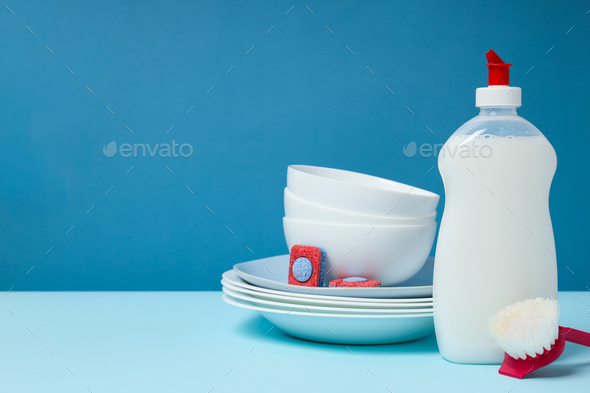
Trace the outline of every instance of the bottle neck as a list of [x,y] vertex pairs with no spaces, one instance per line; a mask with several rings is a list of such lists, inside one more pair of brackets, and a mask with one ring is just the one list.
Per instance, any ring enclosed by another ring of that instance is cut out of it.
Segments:
[[479,115],[482,116],[502,116],[517,115],[516,107],[480,107],[480,111]]

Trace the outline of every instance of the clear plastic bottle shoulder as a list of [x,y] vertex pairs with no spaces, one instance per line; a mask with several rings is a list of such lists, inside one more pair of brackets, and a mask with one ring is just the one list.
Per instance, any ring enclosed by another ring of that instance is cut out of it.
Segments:
[[541,137],[543,136],[540,130],[527,120],[517,115],[484,115],[480,114],[463,124],[453,135],[457,137],[466,136],[475,136],[485,138],[498,138],[502,137],[510,138]]

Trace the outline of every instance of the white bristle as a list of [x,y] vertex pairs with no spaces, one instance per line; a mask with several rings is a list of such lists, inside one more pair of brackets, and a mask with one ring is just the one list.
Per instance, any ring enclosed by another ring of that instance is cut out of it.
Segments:
[[559,335],[559,303],[555,299],[535,298],[516,303],[503,309],[490,319],[489,332],[496,344],[512,357],[525,359],[527,355],[534,357],[538,354],[542,354],[545,349],[549,350]]

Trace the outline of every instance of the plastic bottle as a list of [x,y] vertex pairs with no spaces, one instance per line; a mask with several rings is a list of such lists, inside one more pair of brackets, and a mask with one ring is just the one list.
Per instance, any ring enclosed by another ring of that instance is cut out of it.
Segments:
[[451,362],[481,364],[500,364],[503,359],[503,351],[494,344],[488,333],[489,318],[506,306],[525,299],[540,297],[557,299],[557,277],[556,254],[548,201],[550,188],[557,164],[556,154],[550,143],[536,127],[516,114],[516,108],[521,106],[521,88],[509,86],[509,64],[505,64],[492,50],[487,53],[489,72],[489,87],[476,89],[476,107],[480,107],[480,114],[463,125],[453,134],[439,152],[438,165],[444,183],[446,200],[437,243],[434,272],[434,318],[437,342],[442,356]]

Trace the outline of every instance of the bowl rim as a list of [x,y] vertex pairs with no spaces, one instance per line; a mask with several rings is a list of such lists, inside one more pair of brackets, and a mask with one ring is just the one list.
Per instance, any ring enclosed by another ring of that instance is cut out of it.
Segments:
[[301,202],[315,206],[321,209],[323,209],[335,214],[340,214],[360,216],[369,219],[375,218],[382,219],[390,219],[394,221],[409,222],[420,220],[424,220],[432,218],[433,221],[435,221],[438,213],[435,209],[431,214],[423,216],[400,216],[378,215],[363,213],[360,212],[337,209],[333,207],[323,205],[306,199],[293,193],[288,187],[285,187],[283,197],[284,199],[289,198],[299,203]]
[[[369,190],[378,191],[383,191],[395,194],[408,196],[413,191],[412,197],[419,197],[431,199],[437,199],[441,197],[437,194],[414,186],[375,176],[347,170],[316,166],[295,164],[288,166],[288,171],[293,171],[301,173],[305,176],[310,176],[314,178]],[[351,177],[350,181],[344,181],[328,175],[336,173],[344,174]],[[356,179],[366,179],[375,182],[375,185],[371,185],[355,182]],[[379,184],[394,186],[396,188],[384,187],[378,187]],[[409,188],[409,191],[399,190],[400,186],[403,188]]]
[[436,225],[439,223],[435,220],[431,222],[423,224],[388,224],[384,225],[378,224],[355,224],[335,223],[327,222],[311,221],[285,216],[283,218],[283,222],[287,222],[292,221],[309,224],[316,225],[328,225],[336,227],[350,227],[383,228],[387,229],[390,228],[397,228],[395,227],[403,228],[426,227]]

